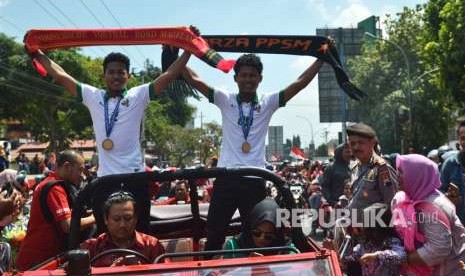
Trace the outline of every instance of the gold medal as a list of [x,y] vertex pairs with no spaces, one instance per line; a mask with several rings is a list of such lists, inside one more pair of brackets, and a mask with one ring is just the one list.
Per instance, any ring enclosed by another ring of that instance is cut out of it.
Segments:
[[103,139],[102,145],[103,149],[107,150],[111,150],[113,148],[114,144],[112,140],[108,138],[104,140]]
[[251,149],[251,147],[250,142],[249,144],[246,140],[242,145],[242,151],[245,153],[249,153]]

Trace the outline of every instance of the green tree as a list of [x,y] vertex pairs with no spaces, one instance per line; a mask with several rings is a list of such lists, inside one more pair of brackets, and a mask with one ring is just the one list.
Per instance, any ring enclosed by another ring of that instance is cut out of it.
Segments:
[[[424,29],[423,33],[424,39],[424,43],[422,51],[422,57],[430,64],[439,67],[439,74],[435,75],[432,81],[443,95],[452,95],[447,106],[454,107],[458,107],[462,114],[465,106],[465,50],[463,46],[465,43],[465,2],[458,0],[430,0],[426,5],[424,15]],[[452,106],[454,101],[457,106]]]
[[207,160],[214,155],[218,156],[222,138],[222,129],[220,125],[215,122],[211,122],[204,125],[200,133],[200,155],[202,164],[206,164]]
[[316,156],[322,157],[327,156],[328,156],[328,148],[326,144],[322,144],[318,146],[316,150]]
[[[393,43],[367,38],[363,46],[361,55],[349,61],[349,66],[354,77],[354,81],[365,91],[369,94],[368,98],[359,103],[351,103],[351,109],[356,120],[363,121],[371,126],[377,131],[383,152],[401,152],[401,146],[403,141],[404,150],[411,145],[420,150],[424,147],[428,149],[437,147],[444,142],[447,131],[447,110],[444,106],[445,98],[428,80],[432,75],[426,72],[431,72],[434,66],[425,61],[420,54],[424,44],[422,16],[422,9],[420,5],[413,9],[405,8],[394,18],[388,16],[385,22],[388,40]],[[402,52],[391,43],[398,44],[405,52],[410,71],[409,72]],[[408,118],[410,107],[412,115],[412,130]]]
[[[2,117],[20,120],[26,125],[37,140],[44,141],[50,141],[50,150],[57,151],[64,149],[68,146],[70,139],[81,138],[80,134],[84,132],[88,134],[88,127],[90,123],[90,117],[87,110],[60,87],[54,84],[49,77],[41,78],[33,70],[28,57],[21,46],[8,37],[0,35],[1,55],[0,65],[3,77],[0,82],[2,95],[0,102]],[[78,49],[49,52],[50,57],[59,63],[66,70],[77,79],[91,83],[90,76],[95,75],[88,68],[84,68],[82,64],[89,64],[90,60],[78,53]]]
[[197,139],[201,136],[201,129],[186,129],[177,125],[173,125],[168,127],[168,131],[167,132],[170,138],[171,139],[166,140],[166,146],[169,159],[171,165],[178,167],[184,167],[189,164],[192,164],[195,157],[195,150],[199,148],[201,144],[201,140]]

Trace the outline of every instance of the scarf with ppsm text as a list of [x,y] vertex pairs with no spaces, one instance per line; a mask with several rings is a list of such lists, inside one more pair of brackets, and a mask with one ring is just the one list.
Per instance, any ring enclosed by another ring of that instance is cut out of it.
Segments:
[[[234,65],[235,60],[226,60],[220,55],[209,47],[208,43],[201,37],[196,35],[187,27],[145,27],[142,28],[102,29],[34,29],[27,32],[24,38],[25,47],[29,54],[32,54],[39,49],[44,50],[49,50],[61,48],[88,46],[115,45],[131,45],[166,44],[181,48],[189,51],[211,66],[219,69],[226,73],[230,71]],[[46,75],[46,71],[43,67],[37,60],[33,59],[33,63],[36,68],[42,75]]]
[[[334,70],[337,82],[346,94],[355,100],[359,100],[368,95],[360,90],[352,83],[351,83],[347,74],[343,68],[336,48],[329,38],[322,36],[297,36],[265,35],[204,35],[203,37],[208,43],[211,48],[219,52],[257,53],[279,54],[312,56],[320,58],[332,66]],[[164,60],[168,55],[162,55],[162,65]],[[175,60],[172,56],[171,63]],[[164,68],[170,63],[165,63]]]

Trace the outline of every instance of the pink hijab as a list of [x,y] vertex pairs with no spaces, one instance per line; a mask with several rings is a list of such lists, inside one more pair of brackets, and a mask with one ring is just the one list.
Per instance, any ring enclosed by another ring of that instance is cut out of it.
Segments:
[[431,160],[421,155],[415,154],[409,154],[407,155],[399,155],[396,160],[396,167],[402,169],[404,191],[412,201],[423,200],[432,194],[436,193],[441,184],[437,164]]

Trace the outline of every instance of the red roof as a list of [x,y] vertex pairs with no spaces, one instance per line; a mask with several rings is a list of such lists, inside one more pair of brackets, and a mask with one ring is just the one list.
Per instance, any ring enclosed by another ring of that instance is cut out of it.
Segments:
[[96,147],[96,143],[95,140],[75,140],[71,142],[70,148],[74,149],[89,148],[94,148]]
[[42,143],[40,142],[32,142],[24,144],[17,148],[17,151],[23,151],[40,150],[44,150],[48,147],[49,143],[49,142]]
[[[36,153],[42,158],[42,153],[46,150],[49,145],[49,142],[42,143],[40,142],[31,142],[22,145],[15,150],[12,151],[12,158],[16,158],[19,152],[24,152],[29,159],[33,158]],[[75,150],[82,151],[85,159],[90,159],[94,152],[96,147],[96,142],[93,140],[75,140],[71,142],[70,148]]]
[[[23,151],[40,150],[44,150],[48,147],[49,143],[49,142],[42,143],[40,142],[32,142],[24,144],[17,148],[17,151]],[[71,142],[70,148],[75,149],[80,149],[87,148],[94,149],[96,146],[96,142],[93,140],[75,140]]]

